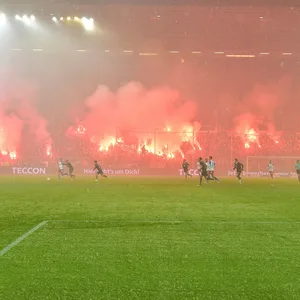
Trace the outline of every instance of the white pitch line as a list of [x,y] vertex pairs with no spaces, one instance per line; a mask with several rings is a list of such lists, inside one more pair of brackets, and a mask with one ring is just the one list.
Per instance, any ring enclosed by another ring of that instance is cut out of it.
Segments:
[[8,245],[3,249],[0,252],[0,257],[7,253],[7,252],[29,236],[40,228],[45,225],[48,221],[43,221],[37,225],[21,236],[19,237],[14,241]]

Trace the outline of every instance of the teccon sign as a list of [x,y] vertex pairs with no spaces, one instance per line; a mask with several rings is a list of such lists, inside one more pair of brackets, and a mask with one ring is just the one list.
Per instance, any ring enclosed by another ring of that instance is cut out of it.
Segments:
[[[199,175],[199,173],[197,169],[191,169],[187,172],[191,175],[194,176]],[[185,175],[184,171],[183,169],[179,169],[179,175],[181,176]]]
[[24,168],[17,167],[13,167],[12,170],[13,174],[22,175],[45,175],[46,173],[46,168],[41,168],[23,167]]

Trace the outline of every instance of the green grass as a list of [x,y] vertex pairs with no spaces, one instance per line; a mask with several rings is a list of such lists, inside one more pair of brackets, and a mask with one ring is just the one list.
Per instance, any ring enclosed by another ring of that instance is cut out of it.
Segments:
[[272,187],[268,179],[246,179],[243,186],[238,185],[237,180],[226,179],[220,184],[210,184],[198,189],[196,177],[190,180],[170,178],[111,178],[96,184],[89,178],[80,178],[75,181],[65,180],[59,183],[54,177],[50,182],[43,178],[2,177],[0,185],[0,250],[45,219],[48,223],[0,257],[0,300],[21,299],[81,300],[118,299],[168,300],[195,299],[238,299],[271,299],[286,300],[299,299],[300,291],[299,269],[300,265],[300,186],[295,179],[283,180],[277,179]]

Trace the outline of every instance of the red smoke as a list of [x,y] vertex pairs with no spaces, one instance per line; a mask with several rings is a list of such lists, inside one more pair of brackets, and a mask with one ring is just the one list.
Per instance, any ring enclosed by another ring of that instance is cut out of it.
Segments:
[[238,115],[234,120],[234,131],[240,134],[243,139],[245,144],[245,148],[250,148],[250,143],[257,143],[259,146],[259,140],[258,131],[266,131],[275,140],[277,140],[279,134],[276,130],[275,118],[276,112],[281,106],[287,94],[290,87],[290,83],[289,79],[284,77],[277,82],[268,85],[256,84],[253,89],[242,101],[237,107]]
[[[194,150],[201,150],[202,141],[195,141],[195,131],[201,128],[199,123],[195,121],[197,117],[197,103],[188,99],[183,99],[179,91],[166,87],[147,89],[137,82],[131,82],[114,92],[105,86],[99,86],[93,94],[87,98],[84,104],[85,115],[75,127],[68,129],[68,134],[72,133],[80,138],[85,137],[97,146],[100,151],[108,150],[109,146],[119,142],[126,144],[136,145],[138,151],[142,151],[143,147],[150,152],[160,155],[164,154],[171,159],[176,151],[183,153],[182,144]],[[34,140],[27,140],[30,144],[34,142],[44,147],[44,154],[52,156],[52,142],[51,137],[47,129],[48,123],[39,113],[37,107],[37,99],[39,95],[39,89],[30,81],[22,81],[11,74],[0,74],[0,150],[2,154],[13,158],[17,156],[24,132],[29,131]],[[235,117],[232,118],[234,131],[240,133],[246,148],[251,147],[252,143],[260,144],[258,133],[263,129],[273,136],[274,143],[278,143],[279,135],[276,129],[276,112],[283,107],[291,84],[288,79],[284,78],[276,82],[264,85],[257,84],[249,94],[242,98],[240,102],[235,104]],[[201,108],[210,118],[212,111],[206,111],[206,103],[202,102]]]
[[18,118],[14,115],[6,116],[2,112],[0,107],[0,148],[4,155],[7,155],[8,153],[16,151],[19,145],[21,139],[23,126],[23,122]]
[[99,86],[93,95],[87,98],[85,102],[85,107],[88,112],[83,119],[84,131],[81,126],[69,129],[68,133],[72,132],[77,135],[86,132],[92,142],[98,145],[100,151],[108,148],[110,144],[116,143],[116,138],[118,141],[131,140],[135,140],[140,148],[143,144],[149,152],[154,152],[154,138],[156,141],[156,153],[159,154],[167,151],[171,158],[173,152],[180,149],[180,144],[184,141],[192,141],[194,125],[192,123],[196,115],[196,104],[191,101],[184,101],[178,92],[166,87],[147,89],[137,82],[132,82],[120,88],[117,92],[111,92],[107,86]]
[[25,125],[29,128],[30,134],[34,137],[34,141],[26,141],[31,145],[35,140],[39,145],[43,145],[47,150],[49,152],[52,146],[52,141],[50,135],[47,130],[47,121],[38,113],[36,108],[35,108],[38,91],[35,85],[29,81],[18,80],[13,74],[2,72],[4,73],[0,73],[0,150],[3,155],[9,155],[11,159],[16,159],[21,142]]

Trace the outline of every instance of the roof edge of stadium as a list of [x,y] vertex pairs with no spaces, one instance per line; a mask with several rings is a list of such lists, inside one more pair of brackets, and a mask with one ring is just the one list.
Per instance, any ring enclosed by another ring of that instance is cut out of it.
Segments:
[[[275,6],[292,7],[290,8],[300,6],[300,1],[298,0],[232,0],[67,0],[63,1],[59,0],[52,0],[50,4],[48,0],[31,0],[31,3],[26,2],[27,7],[34,6],[38,6],[73,5],[81,6],[98,5],[129,5],[144,6],[142,5],[151,6],[168,6],[177,5],[186,6],[193,5],[213,7],[224,7],[228,6],[243,7],[266,7],[271,8]],[[22,6],[19,0],[5,0],[1,3],[0,7],[7,6]]]

